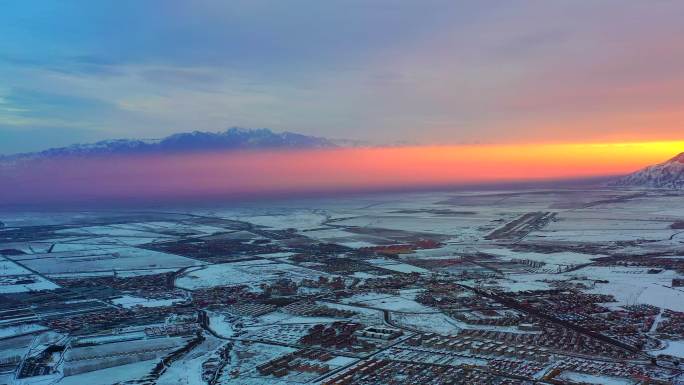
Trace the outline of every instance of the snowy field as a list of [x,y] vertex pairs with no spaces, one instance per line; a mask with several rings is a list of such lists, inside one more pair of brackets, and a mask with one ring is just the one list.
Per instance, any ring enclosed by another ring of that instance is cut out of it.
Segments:
[[[662,253],[672,259],[684,258],[684,229],[672,230],[671,225],[684,217],[680,198],[655,193],[635,198],[632,192],[607,189],[587,191],[484,191],[395,194],[329,199],[312,199],[224,208],[169,208],[166,213],[124,213],[108,217],[95,213],[0,215],[6,227],[0,230],[0,237],[15,230],[15,226],[55,226],[48,229],[36,229],[36,239],[24,235],[0,239],[0,294],[19,293],[14,296],[30,296],[36,290],[59,288],[52,280],[116,275],[121,278],[178,271],[175,283],[179,289],[165,294],[143,286],[107,294],[100,301],[118,311],[131,308],[141,323],[134,326],[106,326],[107,330],[90,330],[79,336],[46,331],[46,326],[35,324],[0,328],[0,360],[26,355],[31,346],[45,347],[59,340],[73,344],[64,355],[68,364],[91,360],[96,363],[110,359],[84,357],[104,352],[119,357],[138,353],[134,350],[150,343],[154,361],[141,356],[141,362],[59,378],[61,374],[23,381],[0,378],[15,385],[109,385],[115,383],[142,383],[160,358],[184,344],[185,339],[147,336],[145,327],[194,321],[196,302],[188,314],[175,314],[169,307],[200,296],[192,290],[224,286],[247,285],[253,292],[247,300],[272,305],[263,316],[241,316],[224,309],[220,302],[203,309],[210,319],[203,332],[206,339],[194,349],[181,355],[155,383],[162,385],[203,385],[202,365],[230,344],[220,383],[255,385],[314,383],[315,373],[290,373],[281,378],[259,375],[256,366],[300,348],[300,340],[315,325],[349,321],[368,326],[391,326],[401,328],[407,338],[415,332],[453,335],[464,329],[523,334],[541,334],[516,325],[500,326],[464,322],[459,311],[476,318],[500,317],[500,305],[481,300],[443,312],[415,301],[429,287],[438,301],[442,301],[434,277],[482,288],[518,292],[565,287],[556,281],[577,285],[583,292],[612,295],[617,301],[605,304],[614,310],[627,305],[646,304],[684,312],[684,288],[672,287],[672,279],[684,277],[671,269],[649,274],[649,267],[597,266],[597,258]],[[337,277],[327,271],[342,275],[348,288],[300,287],[296,299],[279,293],[267,299],[260,286],[285,278],[297,282]],[[239,262],[213,264],[157,250],[160,242],[199,244],[204,240],[209,254],[239,256]],[[440,242],[438,246],[391,257],[369,250],[351,250],[329,244],[358,248],[409,243],[427,239]],[[636,383],[625,378],[585,374],[578,368],[560,373],[559,379],[590,384],[625,385]],[[304,298],[315,304],[356,313],[352,315],[320,311],[318,316],[294,315],[281,307]],[[487,236],[519,218],[540,213],[551,214],[549,222],[523,224],[503,236]],[[664,344],[647,354],[684,356],[684,342],[669,334]],[[487,365],[486,358],[451,358],[451,363]],[[357,361],[353,358],[337,357],[328,362],[333,370]],[[466,290],[458,297],[467,303],[478,294]],[[391,358],[394,350],[382,350],[376,357]],[[513,259],[545,263],[513,263]],[[436,355],[425,354],[431,360],[445,359]],[[159,311],[162,316],[144,318]],[[82,301],[69,299],[67,306]],[[9,318],[15,309],[8,306]]]
[[603,385],[632,385],[637,382],[629,379],[600,375],[594,375],[583,373],[567,371],[560,374],[557,378],[559,379],[571,381],[575,383]]
[[37,324],[20,324],[20,325],[0,327],[0,339],[9,338],[29,334],[35,333],[41,331],[47,330],[47,327]]
[[429,270],[415,266],[404,263],[398,263],[393,260],[385,258],[377,258],[366,261],[371,264],[380,268],[396,272],[405,273],[428,273]]
[[684,358],[684,340],[678,340],[674,341],[668,340],[669,341],[664,341],[666,345],[664,348],[653,352],[655,354],[661,354],[672,355],[672,356]]
[[174,304],[181,302],[185,300],[185,298],[177,298],[159,299],[145,298],[128,295],[124,295],[114,299],[112,301],[113,304],[126,308],[131,308],[139,306],[142,307],[160,307],[171,306]]
[[134,380],[141,378],[149,374],[158,362],[158,360],[154,359],[105,369],[88,372],[62,378],[57,384],[62,385],[111,385],[118,382],[122,382]]
[[117,270],[123,271],[153,269],[178,269],[186,267],[202,265],[204,263],[188,258],[171,254],[132,247],[107,247],[98,249],[28,254],[8,257],[40,273],[48,275],[55,274],[110,271]]
[[684,311],[684,289],[671,287],[672,278],[683,276],[672,271],[666,271],[656,274],[648,274],[647,269],[639,268],[589,267],[575,272],[576,275],[585,275],[590,278],[607,280],[610,282],[603,284],[599,283],[590,292],[594,293],[614,295],[620,305],[648,304],[677,311]]
[[176,286],[191,290],[201,288],[229,285],[247,285],[253,288],[257,288],[262,283],[274,281],[281,278],[287,278],[296,281],[300,281],[306,278],[312,279],[316,279],[320,276],[328,276],[328,274],[297,266],[263,259],[240,262],[211,265],[186,272],[186,273],[176,281]]
[[58,288],[59,286],[39,275],[33,273],[29,270],[6,258],[0,256],[0,293],[14,293],[41,290],[50,290]]
[[524,251],[516,251],[501,247],[479,247],[478,251],[498,257],[501,260],[508,261],[513,259],[524,260],[528,260],[542,262],[553,265],[575,265],[588,263],[592,262],[592,258],[598,258],[604,256],[600,254],[588,254],[573,252],[565,252],[543,253]]
[[429,314],[415,314],[393,313],[391,316],[393,323],[411,329],[422,332],[432,333],[436,333],[444,335],[455,335],[461,329],[453,319],[441,313]]
[[276,209],[268,209],[264,210],[258,210],[250,211],[236,215],[229,215],[225,217],[232,219],[249,222],[256,225],[276,229],[285,229],[294,228],[300,230],[319,228],[328,217],[325,213],[315,210],[298,209],[290,210],[284,209],[280,210]]
[[416,296],[410,293],[399,295],[390,295],[378,293],[367,293],[363,294],[358,294],[342,300],[343,303],[368,307],[377,309],[411,313],[435,313],[436,310],[420,304],[412,299]]

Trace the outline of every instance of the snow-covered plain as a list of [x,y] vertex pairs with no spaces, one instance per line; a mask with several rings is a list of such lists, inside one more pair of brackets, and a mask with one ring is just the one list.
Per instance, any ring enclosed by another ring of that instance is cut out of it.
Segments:
[[398,263],[393,260],[385,258],[377,258],[368,260],[369,263],[383,269],[389,270],[402,273],[427,273],[430,271],[423,268],[404,263]]
[[588,267],[575,272],[576,275],[585,275],[590,278],[607,280],[610,282],[597,284],[590,292],[594,293],[614,295],[620,305],[648,304],[677,311],[684,311],[684,289],[671,287],[672,278],[683,276],[673,271],[666,271],[656,274],[648,274],[647,269],[641,268]]
[[192,289],[229,285],[246,285],[256,289],[261,283],[265,283],[282,278],[288,278],[296,281],[300,281],[305,278],[317,278],[320,276],[328,276],[328,274],[297,266],[264,259],[240,262],[210,265],[205,267],[188,271],[175,282],[178,287],[194,290]]
[[0,256],[0,293],[13,293],[43,290],[50,290],[58,288],[59,286],[43,277],[34,273],[14,262],[4,257]]
[[158,362],[155,358],[154,360],[143,361],[120,366],[113,367],[100,370],[83,373],[77,375],[64,377],[56,383],[62,385],[110,385],[121,382],[139,379],[149,374]]
[[436,313],[435,309],[427,307],[418,303],[411,298],[411,296],[394,295],[390,295],[379,293],[367,293],[363,294],[358,294],[342,300],[343,303],[362,306],[384,310],[412,313]]
[[666,346],[662,349],[652,352],[655,354],[662,354],[671,355],[677,357],[684,358],[684,340],[668,340],[664,341]]
[[636,384],[636,382],[632,380],[628,379],[609,376],[601,375],[594,375],[583,373],[567,371],[560,374],[557,378],[583,384],[610,385],[629,385]]
[[176,298],[160,299],[144,298],[128,295],[124,295],[120,297],[113,299],[112,302],[116,305],[121,306],[125,308],[130,308],[138,306],[145,307],[160,307],[171,306],[176,303],[181,302],[185,300],[185,298]]
[[[439,247],[387,258],[344,250],[329,253],[313,249],[312,256],[351,257],[378,270],[349,272],[345,282],[355,281],[359,288],[378,277],[415,279],[405,273],[418,272],[424,279],[434,272],[455,274],[449,277],[462,284],[515,292],[554,288],[553,280],[585,284],[587,292],[614,295],[617,301],[607,305],[612,308],[635,304],[648,304],[684,312],[684,291],[670,286],[681,274],[668,270],[651,275],[642,267],[594,266],[596,258],[621,254],[668,253],[669,258],[682,258],[675,251],[684,248],[684,231],[670,229],[671,224],[682,219],[681,196],[657,195],[621,200],[629,192],[606,190],[589,191],[499,191],[410,194],[309,201],[263,207],[168,210],[191,212],[193,216],[153,217],[112,224],[82,224],[99,216],[91,214],[61,215],[0,217],[9,226],[70,223],[70,227],[35,241],[19,241],[0,245],[0,249],[21,251],[0,257],[0,293],[3,279],[14,277],[36,277],[45,287],[26,285],[17,290],[56,289],[53,279],[114,275],[121,277],[183,270],[175,282],[179,288],[191,290],[230,285],[246,285],[255,290],[282,277],[297,281],[334,276],[321,270],[326,266],[320,260],[300,261],[298,248],[281,239],[270,240],[268,234],[280,230],[313,240],[356,248],[410,242],[425,238],[440,240]],[[234,384],[292,384],[311,377],[293,375],[282,380],[258,375],[255,366],[297,349],[298,340],[314,325],[341,321],[337,316],[306,317],[277,310],[258,317],[230,315],[218,305],[208,309],[210,331],[203,331],[207,340],[172,364],[157,383],[161,385],[200,385],[203,362],[225,344],[234,343],[221,383]],[[509,326],[471,325],[415,301],[425,288],[413,285],[411,289],[376,291],[363,289],[348,297],[318,296],[320,288],[302,288],[298,294],[310,294],[317,304],[357,313],[345,320],[376,326],[404,327],[404,338],[418,331],[452,335],[465,328],[515,333],[538,333]],[[256,251],[241,262],[210,264],[187,257],[148,250],[144,244],[202,237],[213,240],[236,240],[282,246],[277,252]],[[66,377],[56,384],[108,385],[117,381],[139,380],[149,373],[157,359]],[[0,345],[12,354],[24,354],[34,339],[40,347],[64,338],[35,325],[0,329]],[[511,238],[492,239],[485,236],[524,214],[541,211],[556,213],[555,219],[541,226],[528,228]],[[175,294],[173,298],[128,293],[102,302],[151,312],[185,299]],[[146,339],[143,324],[135,330],[79,337],[71,341],[129,345],[129,340]],[[595,384],[618,385],[634,384],[631,380],[566,371],[560,377]],[[670,340],[660,349],[648,353],[684,356],[682,341]],[[544,262],[547,268],[517,267],[513,260]],[[459,277],[460,272],[491,273],[483,280]],[[357,359],[339,356],[331,361],[331,367],[347,365]],[[485,359],[465,358],[448,362],[485,365]],[[482,254],[493,269],[466,260]],[[38,378],[29,385],[50,381]],[[245,222],[232,228],[231,220]],[[506,266],[496,273],[497,263]],[[157,321],[161,327],[170,319]]]
[[87,250],[27,254],[8,257],[38,272],[46,275],[89,272],[98,272],[118,270],[122,271],[168,268],[180,269],[186,267],[203,265],[203,262],[181,256],[133,247],[125,247],[116,246]]

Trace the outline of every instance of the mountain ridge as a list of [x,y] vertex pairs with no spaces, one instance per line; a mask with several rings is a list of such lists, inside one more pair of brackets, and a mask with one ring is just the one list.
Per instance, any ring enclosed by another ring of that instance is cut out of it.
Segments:
[[160,139],[113,139],[84,144],[74,144],[69,146],[53,148],[35,152],[30,152],[5,155],[0,155],[0,161],[17,161],[41,158],[93,156],[102,155],[156,154],[197,152],[208,151],[224,151],[250,149],[300,149],[333,148],[338,146],[335,142],[326,138],[311,136],[290,132],[275,132],[267,128],[248,129],[233,127],[223,131],[215,132],[194,131],[190,132],[173,134]]
[[622,177],[614,181],[611,185],[619,187],[635,187],[684,190],[684,152],[683,152],[664,162],[646,167],[635,172]]

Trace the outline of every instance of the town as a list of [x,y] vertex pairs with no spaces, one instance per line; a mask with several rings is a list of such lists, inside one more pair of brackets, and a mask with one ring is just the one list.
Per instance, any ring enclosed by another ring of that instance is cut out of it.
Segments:
[[174,210],[1,215],[0,236],[0,384],[121,385],[317,384],[321,385],[422,384],[673,384],[684,384],[684,234],[680,228],[684,211],[665,209],[680,196],[655,192],[642,194],[607,189],[466,193],[429,193],[351,198],[344,205],[318,201],[319,208],[255,207]]

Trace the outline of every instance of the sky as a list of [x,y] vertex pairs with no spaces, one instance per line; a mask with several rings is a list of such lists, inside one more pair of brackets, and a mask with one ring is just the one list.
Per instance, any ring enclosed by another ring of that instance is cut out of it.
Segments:
[[328,195],[355,192],[375,192],[450,189],[461,187],[473,189],[497,187],[508,184],[524,188],[541,188],[539,183],[557,187],[559,181],[572,181],[571,187],[595,185],[606,182],[605,176],[616,176],[662,160],[663,154],[672,154],[684,147],[684,141],[667,142],[588,144],[529,144],[429,146],[363,147],[299,150],[241,151],[93,157],[85,161],[81,158],[40,159],[4,169],[0,163],[0,178],[7,187],[0,189],[0,210],[4,207],[83,205],[106,205],[110,203],[156,203],[199,201],[227,201],[299,197],[314,194]]
[[410,0],[228,0],[101,0],[10,0],[2,2],[0,17],[0,153],[13,153],[111,138],[154,138],[192,130],[216,131],[235,126],[251,128],[263,127],[331,138],[360,140],[378,144],[438,145],[643,142],[684,140],[684,22],[684,2],[677,0],[638,1],[634,0]]

